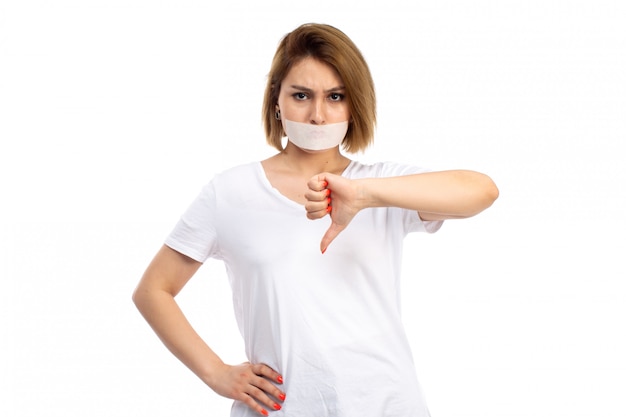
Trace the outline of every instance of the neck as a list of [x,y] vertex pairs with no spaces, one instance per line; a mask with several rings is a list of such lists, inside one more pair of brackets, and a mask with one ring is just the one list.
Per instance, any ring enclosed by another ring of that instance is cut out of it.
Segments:
[[286,166],[295,173],[308,177],[323,172],[329,172],[337,174],[341,174],[348,164],[350,160],[341,154],[338,147],[327,150],[319,151],[307,151],[299,148],[288,141],[286,147],[280,154]]

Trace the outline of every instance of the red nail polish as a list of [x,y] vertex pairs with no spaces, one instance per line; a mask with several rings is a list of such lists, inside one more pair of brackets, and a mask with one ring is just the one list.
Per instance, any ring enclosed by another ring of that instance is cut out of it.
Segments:
[[324,181],[323,184],[324,188],[328,186],[328,182],[326,181]]
[[331,190],[330,189],[326,189],[326,196],[329,196],[331,194]]
[[282,384],[283,383],[283,379],[282,376],[279,375],[276,379],[278,383]]
[[282,407],[278,404],[276,402],[273,406],[274,409],[276,410],[280,410],[281,408]]
[[326,210],[328,214],[329,213],[330,213],[332,209],[332,206],[328,206]]
[[282,393],[280,395],[279,393],[279,398],[281,401],[285,401],[286,397],[286,394]]
[[268,416],[269,415],[268,411],[267,411],[263,409],[261,412],[264,416]]
[[329,196],[327,199],[327,204],[330,204],[331,203],[331,199]]
[[326,252],[327,248],[325,248],[320,252],[323,254]]

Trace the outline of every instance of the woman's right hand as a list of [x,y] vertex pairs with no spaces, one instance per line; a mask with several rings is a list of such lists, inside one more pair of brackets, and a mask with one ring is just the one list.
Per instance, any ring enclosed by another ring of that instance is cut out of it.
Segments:
[[275,386],[272,381],[278,384],[283,384],[283,379],[281,375],[265,364],[251,364],[246,362],[240,365],[233,366],[224,364],[214,371],[209,386],[219,395],[239,401],[244,403],[253,410],[264,416],[268,416],[268,411],[261,406],[264,405],[271,410],[280,410],[282,406],[278,403],[285,400],[286,394]]

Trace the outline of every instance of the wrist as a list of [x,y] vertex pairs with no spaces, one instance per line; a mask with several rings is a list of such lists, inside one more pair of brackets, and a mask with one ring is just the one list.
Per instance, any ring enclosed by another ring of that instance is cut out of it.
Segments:
[[201,380],[208,386],[213,389],[219,382],[220,379],[228,365],[223,362],[219,357],[215,356],[213,359],[205,362],[206,365],[203,368],[198,374]]
[[379,207],[382,206],[377,189],[380,185],[380,182],[378,178],[364,178],[356,180],[356,194],[355,203],[359,210],[367,208]]

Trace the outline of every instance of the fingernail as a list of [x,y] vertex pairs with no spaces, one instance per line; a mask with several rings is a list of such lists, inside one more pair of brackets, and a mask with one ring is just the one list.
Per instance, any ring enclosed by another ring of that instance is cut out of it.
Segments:
[[330,189],[326,189],[326,196],[329,196],[331,194],[331,190]]
[[261,412],[263,415],[267,416],[269,415],[268,410],[267,412],[264,408]]
[[280,410],[281,408],[282,407],[278,404],[276,402],[273,406],[274,409],[276,410]]
[[331,199],[329,196],[327,199],[327,204],[330,204],[331,203]]
[[327,248],[325,248],[320,252],[323,254],[326,252]]
[[286,397],[286,394],[282,393],[280,395],[279,393],[279,398],[281,401],[285,401]]
[[326,181],[323,182],[324,188],[328,186],[328,182]]
[[330,213],[332,209],[332,206],[328,206],[326,210],[328,214],[329,213]]
[[283,381],[283,377],[279,375],[276,379],[278,383],[281,383],[282,385]]

